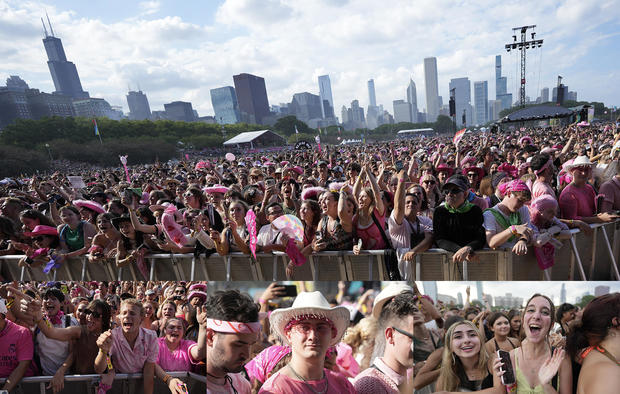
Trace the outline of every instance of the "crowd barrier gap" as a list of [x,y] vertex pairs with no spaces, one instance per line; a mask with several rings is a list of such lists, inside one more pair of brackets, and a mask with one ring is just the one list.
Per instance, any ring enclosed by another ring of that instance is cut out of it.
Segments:
[[[112,259],[91,263],[86,256],[72,259],[46,275],[40,267],[19,267],[17,263],[24,255],[0,256],[0,273],[4,280],[28,280],[41,281],[64,280],[134,280],[154,280],[265,281],[292,280],[389,280],[385,265],[385,250],[366,250],[357,255],[350,251],[333,251],[316,253],[308,256],[306,264],[295,268],[292,278],[287,276],[286,267],[290,260],[284,252],[258,253],[255,260],[249,254],[233,253],[223,256],[212,254],[207,258],[203,255],[164,253],[146,255],[147,269],[145,276],[134,264],[118,268]],[[590,225],[593,234],[588,235],[577,229],[572,229],[570,239],[563,241],[563,247],[556,249],[554,266],[544,271],[539,268],[531,246],[526,256],[517,256],[509,250],[497,249],[484,249],[476,252],[480,261],[456,264],[452,262],[453,253],[440,249],[431,249],[416,256],[413,264],[405,264],[406,279],[429,280],[620,280],[618,265],[620,250],[620,220],[611,223]]]
[[[97,374],[90,374],[86,375],[65,375],[64,389],[58,394],[75,394],[73,393],[95,394],[97,390],[97,385],[101,380],[101,376]],[[111,388],[106,392],[109,394],[143,394],[142,374],[121,374],[117,373]],[[47,386],[54,376],[34,376],[32,377],[24,377],[11,392],[18,394],[45,394]],[[202,393],[206,392],[206,377],[190,372],[166,372],[171,376],[180,379],[185,382],[190,393]],[[161,394],[170,393],[169,388],[160,380],[155,378],[153,394]],[[7,378],[0,378],[0,385],[5,382]]]

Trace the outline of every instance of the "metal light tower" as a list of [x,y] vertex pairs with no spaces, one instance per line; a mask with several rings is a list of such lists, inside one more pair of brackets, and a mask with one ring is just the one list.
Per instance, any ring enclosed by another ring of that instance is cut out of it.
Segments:
[[[520,105],[525,106],[525,87],[526,81],[525,77],[526,73],[526,50],[532,48],[541,47],[543,43],[543,39],[537,40],[535,38],[536,32],[531,32],[531,41],[527,41],[526,35],[527,29],[534,29],[537,25],[532,25],[528,26],[525,26],[513,28],[513,42],[505,45],[506,52],[517,49],[521,51],[521,72],[520,95]],[[517,32],[521,32],[521,41],[517,43]]]

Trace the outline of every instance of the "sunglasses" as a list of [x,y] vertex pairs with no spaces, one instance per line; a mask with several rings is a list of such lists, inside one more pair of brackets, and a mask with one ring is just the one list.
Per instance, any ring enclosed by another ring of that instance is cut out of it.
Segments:
[[450,194],[452,195],[456,195],[460,193],[461,191],[460,189],[452,188],[450,189],[445,189],[445,191],[446,195]]
[[102,316],[101,313],[94,311],[92,311],[88,309],[84,310],[83,313],[87,315],[91,315],[95,318],[100,318]]
[[422,182],[426,184],[430,184],[432,185],[436,183],[434,180],[426,180]]
[[35,242],[39,242],[44,240],[46,238],[43,236],[35,236],[37,237],[33,237],[33,239]]
[[468,173],[467,176],[470,177],[477,177],[477,174],[475,173]]
[[414,339],[414,337],[413,333],[410,333],[406,331],[400,329],[393,326],[392,325],[392,329],[412,339]]

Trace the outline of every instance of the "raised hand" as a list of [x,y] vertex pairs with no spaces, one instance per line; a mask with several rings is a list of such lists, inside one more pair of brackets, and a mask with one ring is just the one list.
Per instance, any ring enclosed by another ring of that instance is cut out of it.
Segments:
[[564,359],[565,353],[564,349],[556,348],[553,353],[552,357],[548,358],[543,364],[538,372],[538,377],[541,384],[542,385],[548,384],[551,380],[557,373],[561,364],[562,360]]
[[107,330],[101,334],[100,335],[97,340],[96,343],[100,350],[107,355],[109,352],[111,348],[112,344],[112,334],[111,330]]

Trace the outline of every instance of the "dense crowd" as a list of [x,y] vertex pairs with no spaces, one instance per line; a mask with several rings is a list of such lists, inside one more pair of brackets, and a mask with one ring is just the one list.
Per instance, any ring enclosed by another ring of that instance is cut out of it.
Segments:
[[[0,389],[10,391],[16,388],[23,377],[38,376],[50,376],[47,388],[55,393],[63,391],[66,375],[102,374],[97,393],[102,394],[112,387],[116,373],[143,373],[143,393],[153,393],[154,379],[161,380],[174,394],[188,393],[185,381],[171,376],[169,372],[191,372],[204,375],[206,354],[206,283],[164,282],[56,282],[43,283],[14,282],[0,285],[0,378],[7,379]],[[81,392],[88,392],[85,385]]]
[[207,301],[207,394],[290,393],[319,393],[396,394],[437,393],[480,391],[490,393],[616,393],[620,383],[617,369],[620,364],[620,292],[594,298],[583,308],[566,303],[556,307],[550,298],[541,294],[533,294],[522,307],[510,310],[491,307],[485,299],[484,306],[469,302],[469,291],[464,305],[444,304],[421,293],[416,286],[393,282],[381,290],[370,284],[369,289],[340,282],[337,294],[328,292],[309,292],[302,287],[292,303],[286,298],[285,288],[275,282],[253,298],[237,290],[212,291]]
[[88,254],[90,260],[113,259],[119,267],[135,263],[146,279],[147,267],[146,254],[160,252],[209,254],[286,252],[291,258],[287,271],[294,279],[296,268],[304,263],[306,256],[323,251],[395,250],[389,269],[391,279],[411,279],[414,256],[434,246],[452,252],[454,262],[478,260],[477,251],[485,247],[511,249],[516,255],[534,253],[542,270],[554,264],[554,251],[575,227],[591,235],[590,224],[616,221],[620,208],[620,134],[615,123],[594,125],[527,129],[498,133],[468,133],[459,142],[448,137],[421,138],[360,145],[320,147],[316,150],[229,154],[202,160],[129,167],[127,171],[112,169],[76,171],[18,179],[5,179],[0,190],[0,254],[25,254],[20,264],[56,268],[69,258]]

